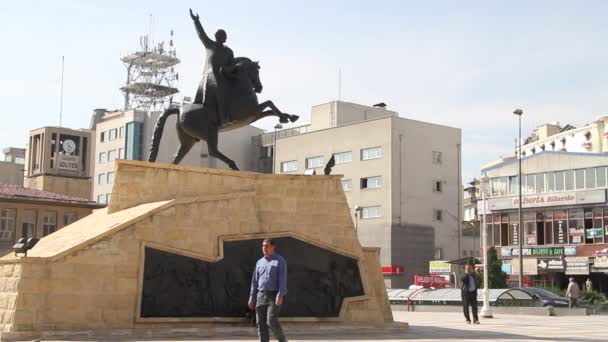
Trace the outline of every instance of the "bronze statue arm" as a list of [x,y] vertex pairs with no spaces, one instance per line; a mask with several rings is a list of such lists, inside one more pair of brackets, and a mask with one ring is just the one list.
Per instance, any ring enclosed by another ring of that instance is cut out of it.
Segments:
[[212,48],[215,44],[215,42],[208,37],[203,28],[200,22],[200,20],[198,14],[194,14],[190,8],[190,15],[193,21],[198,35],[203,44],[206,48]]

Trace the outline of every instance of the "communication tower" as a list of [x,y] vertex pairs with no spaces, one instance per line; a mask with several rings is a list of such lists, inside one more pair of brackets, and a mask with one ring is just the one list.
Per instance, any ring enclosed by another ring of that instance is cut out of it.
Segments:
[[161,42],[155,45],[150,35],[145,35],[140,37],[140,50],[121,58],[127,69],[127,78],[126,85],[120,89],[124,92],[125,101],[125,110],[134,109],[149,111],[164,110],[170,103],[173,95],[180,91],[176,88],[179,76],[174,67],[181,62],[176,56],[176,50],[173,43],[173,31],[171,30],[168,50],[164,48],[165,42]]

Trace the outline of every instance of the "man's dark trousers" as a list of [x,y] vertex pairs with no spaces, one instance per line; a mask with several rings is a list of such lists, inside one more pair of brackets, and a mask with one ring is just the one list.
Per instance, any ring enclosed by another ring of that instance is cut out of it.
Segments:
[[469,314],[469,305],[472,307],[473,319],[475,322],[479,321],[478,317],[477,298],[477,291],[468,292],[470,291],[462,291],[462,296],[463,310],[466,321],[469,322],[471,321]]
[[276,291],[259,291],[256,300],[256,315],[258,330],[258,334],[261,342],[269,342],[269,337],[268,326],[270,328],[279,342],[286,342],[287,340],[284,334],[281,326],[278,320],[278,318],[280,311],[280,306],[275,305],[275,301],[277,293]]

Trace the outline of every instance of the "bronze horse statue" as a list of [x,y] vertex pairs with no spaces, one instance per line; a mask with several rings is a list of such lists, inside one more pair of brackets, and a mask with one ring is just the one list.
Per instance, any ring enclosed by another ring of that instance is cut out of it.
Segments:
[[206,100],[203,104],[187,104],[181,108],[170,108],[164,111],[158,118],[154,129],[148,161],[154,162],[157,156],[165,122],[170,115],[179,114],[176,127],[180,144],[172,160],[172,164],[178,164],[189,151],[196,142],[204,139],[207,143],[209,155],[224,161],[232,170],[238,170],[236,163],[218,150],[218,138],[219,132],[228,131],[242,127],[268,116],[277,116],[281,123],[295,122],[300,116],[283,113],[269,100],[259,104],[256,93],[261,93],[263,87],[259,77],[260,64],[245,57],[237,57],[235,61],[234,79],[225,79],[228,89],[225,100],[228,113],[231,120],[220,125],[216,105],[208,105]]

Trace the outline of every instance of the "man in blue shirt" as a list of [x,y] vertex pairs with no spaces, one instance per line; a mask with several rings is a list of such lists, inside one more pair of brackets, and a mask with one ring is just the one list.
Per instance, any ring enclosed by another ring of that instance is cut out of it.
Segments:
[[283,298],[287,293],[287,264],[284,258],[275,252],[275,242],[271,239],[264,239],[262,245],[263,257],[257,261],[252,279],[250,295],[248,305],[251,310],[255,307],[259,337],[261,342],[265,342],[269,341],[268,326],[272,331],[276,338],[281,342],[287,341],[278,319],[280,308],[283,302]]
[[478,313],[477,300],[478,278],[476,274],[473,269],[472,265],[467,264],[465,267],[465,274],[461,277],[462,285],[461,291],[463,308],[464,315],[467,323],[471,323],[468,306],[471,306],[473,315],[473,321],[475,324],[479,324]]

